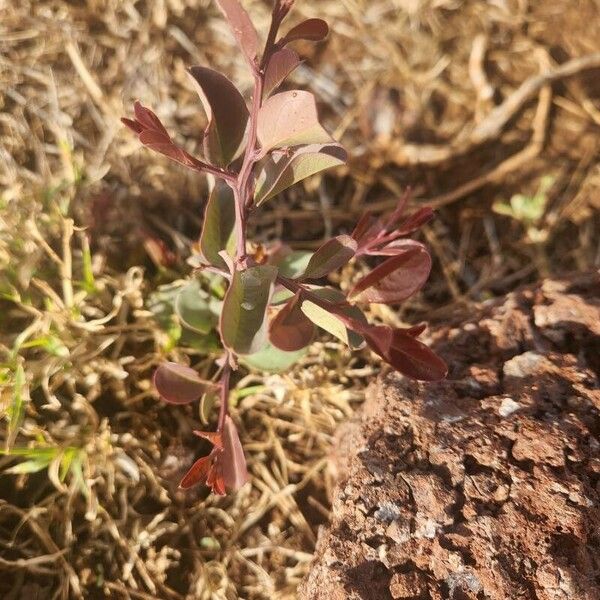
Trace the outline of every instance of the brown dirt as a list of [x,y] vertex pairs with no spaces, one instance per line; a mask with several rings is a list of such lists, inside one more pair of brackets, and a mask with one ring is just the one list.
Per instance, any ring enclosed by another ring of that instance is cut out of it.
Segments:
[[598,453],[600,446],[600,279],[595,275],[568,281],[548,280],[543,285],[511,293],[504,300],[487,303],[476,313],[436,333],[435,347],[450,360],[451,373],[447,382],[423,386],[390,374],[373,385],[361,413],[339,431],[333,464],[338,473],[330,528],[321,533],[314,565],[298,596],[303,600],[400,599],[484,599],[590,600],[600,598],[600,459]]

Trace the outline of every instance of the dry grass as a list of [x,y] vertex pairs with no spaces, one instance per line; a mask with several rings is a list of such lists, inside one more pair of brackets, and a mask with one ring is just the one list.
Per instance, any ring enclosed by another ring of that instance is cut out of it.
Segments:
[[[180,474],[199,452],[189,433],[198,423],[192,408],[174,409],[156,401],[148,377],[165,352],[168,339],[147,306],[156,287],[188,275],[184,260],[198,232],[206,182],[141,149],[117,122],[137,97],[155,109],[168,127],[196,150],[203,122],[199,104],[185,77],[185,67],[199,62],[227,71],[246,92],[250,82],[225,26],[208,0],[0,1],[0,399],[6,418],[0,430],[2,441],[24,449],[25,456],[0,458],[1,470],[28,461],[46,467],[34,475],[0,475],[0,597],[10,599],[99,597],[148,599],[291,598],[308,567],[319,523],[326,520],[328,479],[325,461],[336,424],[349,416],[378,367],[369,356],[353,356],[332,341],[315,344],[307,358],[289,375],[249,374],[237,382],[235,418],[241,423],[253,483],[234,497],[216,499],[200,489],[184,495],[174,488]],[[264,241],[281,235],[299,247],[312,247],[332,231],[347,230],[363,208],[386,209],[406,184],[440,208],[438,220],[424,233],[437,261],[429,289],[399,313],[378,309],[375,316],[387,320],[441,317],[458,305],[478,301],[550,272],[598,267],[600,260],[598,129],[600,118],[597,58],[600,10],[594,0],[545,2],[522,0],[337,0],[298,3],[296,18],[318,13],[333,25],[328,43],[300,48],[308,59],[294,79],[320,96],[325,120],[354,154],[349,169],[293,190],[254,218],[255,237]],[[532,197],[544,176],[553,177],[540,213],[531,223],[495,214],[490,207],[519,193]],[[178,345],[169,356],[203,366],[212,356]],[[261,31],[267,26],[268,3],[246,2]],[[583,56],[589,62],[565,74],[560,66]],[[355,275],[351,266],[342,276],[342,286]]]

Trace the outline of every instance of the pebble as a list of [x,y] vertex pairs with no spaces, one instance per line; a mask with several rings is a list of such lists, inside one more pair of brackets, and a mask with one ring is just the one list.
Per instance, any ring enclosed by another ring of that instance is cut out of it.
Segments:
[[509,416],[521,408],[521,405],[516,402],[510,397],[505,397],[502,401],[498,409],[498,413],[503,417],[507,417]]
[[538,370],[540,366],[545,360],[545,356],[533,351],[529,351],[516,356],[505,362],[503,366],[503,370],[504,376],[509,376],[523,378],[535,374]]

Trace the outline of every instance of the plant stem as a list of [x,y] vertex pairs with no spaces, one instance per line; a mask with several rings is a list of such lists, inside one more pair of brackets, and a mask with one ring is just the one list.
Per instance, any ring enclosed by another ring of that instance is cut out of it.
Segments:
[[[265,69],[275,47],[275,41],[279,27],[283,18],[287,12],[282,13],[278,10],[273,13],[270,28],[263,55],[259,65],[251,65],[254,77],[254,86],[252,102],[250,109],[248,138],[241,167],[237,176],[232,177],[227,170],[216,174],[226,180],[233,191],[235,202],[235,228],[237,241],[235,262],[237,268],[245,268],[247,264],[246,231],[247,219],[247,212],[253,204],[254,187],[253,170],[257,162],[261,159],[262,155],[257,148],[257,139],[258,117],[262,102]],[[228,353],[221,377],[221,403],[217,430],[222,431],[228,411],[229,388],[231,369]]]
[[211,174],[224,180],[230,184],[234,182],[236,177],[235,173],[223,168],[212,165],[198,159],[186,151],[178,147],[178,148],[183,154],[187,162],[183,164],[196,171],[202,173],[206,172]]
[[249,119],[249,133],[241,168],[235,180],[226,179],[233,189],[236,205],[236,221],[237,249],[236,262],[240,265],[245,266],[246,252],[246,231],[247,211],[252,206],[254,191],[253,169],[262,154],[256,149],[257,137],[258,117],[262,102],[265,69],[276,46],[276,37],[283,18],[289,10],[288,6],[286,11],[274,10],[268,35],[260,64],[252,66],[254,78],[254,87]]
[[217,431],[222,431],[228,411],[229,389],[231,369],[228,358],[228,356],[221,375],[221,389],[220,408]]
[[243,264],[246,257],[246,216],[244,202],[244,198],[239,185],[239,179],[231,186],[234,194],[235,206],[235,230],[237,242],[236,259],[236,263]]
[[236,260],[238,264],[244,265],[246,256],[246,226],[247,208],[251,203],[253,188],[251,175],[257,159],[256,147],[258,114],[261,106],[263,85],[263,73],[257,69],[254,73],[254,89],[249,119],[249,129],[248,140],[241,168],[235,181],[230,183],[234,193],[236,208],[236,221],[237,249]]

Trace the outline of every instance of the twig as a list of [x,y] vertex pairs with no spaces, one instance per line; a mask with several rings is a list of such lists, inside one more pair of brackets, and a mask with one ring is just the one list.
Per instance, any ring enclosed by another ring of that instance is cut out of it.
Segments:
[[389,155],[394,163],[403,166],[425,164],[434,165],[468,153],[474,148],[496,138],[516,113],[544,87],[556,81],[576,75],[584,71],[600,68],[600,52],[568,61],[555,69],[549,69],[528,79],[523,83],[501,104],[488,113],[486,117],[479,123],[466,128],[446,145],[427,145],[405,144],[399,143],[396,148],[392,148]]
[[70,40],[66,45],[65,49],[77,73],[81,79],[93,100],[99,105],[103,105],[104,99],[102,90],[93,77],[87,68],[75,44]]
[[64,305],[68,309],[72,308],[74,296],[73,292],[72,269],[72,263],[71,240],[73,236],[74,228],[74,224],[73,220],[69,218],[64,218],[63,223],[62,250],[63,258],[61,268],[61,278],[62,284]]
[[552,91],[549,85],[542,89],[533,122],[533,132],[530,144],[498,165],[491,171],[466,183],[447,193],[422,201],[433,208],[438,208],[449,204],[489,184],[501,180],[507,175],[538,156],[542,149],[544,144],[547,121],[551,104]]
[[487,48],[487,36],[484,34],[478,34],[473,41],[468,67],[469,76],[477,93],[476,110],[475,119],[479,120],[480,114],[490,102],[494,94],[494,90],[487,78],[484,66],[485,56]]

